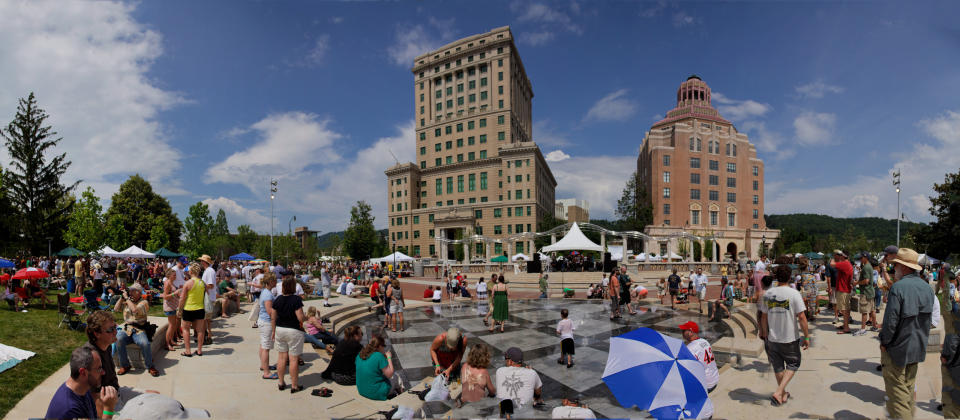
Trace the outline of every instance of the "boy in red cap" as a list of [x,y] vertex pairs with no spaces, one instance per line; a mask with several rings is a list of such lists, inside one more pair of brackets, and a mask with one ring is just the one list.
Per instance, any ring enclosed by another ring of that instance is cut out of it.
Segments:
[[706,387],[708,393],[713,391],[717,387],[719,380],[719,374],[711,346],[708,341],[698,336],[699,332],[699,327],[695,322],[690,321],[678,326],[682,331],[682,335],[687,347],[693,354],[705,367]]

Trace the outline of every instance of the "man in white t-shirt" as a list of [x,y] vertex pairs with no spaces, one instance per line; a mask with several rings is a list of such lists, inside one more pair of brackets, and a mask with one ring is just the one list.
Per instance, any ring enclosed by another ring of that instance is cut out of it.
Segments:
[[706,296],[706,290],[708,279],[706,275],[702,273],[702,268],[696,268],[696,274],[691,275],[691,281],[693,284],[693,288],[698,300],[698,304],[699,312],[702,313],[702,303]]
[[708,393],[713,391],[717,387],[719,380],[719,372],[711,346],[707,340],[699,337],[699,327],[694,321],[690,321],[678,326],[682,331],[683,338],[687,347],[693,354],[705,367],[706,388]]
[[595,419],[596,417],[592,410],[589,409],[585,404],[581,404],[579,400],[572,400],[564,399],[561,406],[554,408],[551,413],[551,419],[565,419],[569,418],[574,419]]
[[500,418],[509,417],[515,412],[514,407],[518,410],[534,401],[534,405],[543,403],[541,394],[542,388],[542,382],[536,371],[523,365],[523,353],[518,347],[511,347],[504,352],[506,366],[496,369],[496,396],[500,401]]
[[755,265],[755,272],[765,272],[767,268],[768,263],[767,261],[767,257],[764,255],[762,255]]
[[355,288],[355,285],[353,280],[352,279],[347,282],[346,281],[345,290],[345,295],[348,296],[352,296],[354,292]]
[[[202,276],[202,280],[206,285],[206,297],[212,307],[218,296],[218,291],[216,281],[216,272],[211,265],[213,265],[212,258],[208,255],[204,254],[199,259],[204,269]],[[212,344],[212,333],[211,326],[214,313],[211,311],[205,313],[206,322],[204,323],[206,331],[205,345],[209,345]]]
[[[759,306],[762,313],[759,337],[765,340],[765,349],[776,376],[778,387],[771,398],[774,405],[780,405],[786,402],[790,395],[784,389],[799,368],[801,361],[801,347],[806,350],[809,346],[809,334],[807,321],[804,312],[806,308],[801,294],[794,288],[789,287],[792,272],[787,265],[778,265],[773,272],[777,284],[766,291]],[[803,337],[799,335],[798,322],[803,331]]]

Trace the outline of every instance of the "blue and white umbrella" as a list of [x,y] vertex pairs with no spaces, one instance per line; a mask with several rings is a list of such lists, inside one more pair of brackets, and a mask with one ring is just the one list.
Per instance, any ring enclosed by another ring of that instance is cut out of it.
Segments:
[[705,389],[705,367],[686,347],[682,340],[666,336],[650,328],[640,328],[625,334],[611,338],[607,364],[602,378],[621,406],[646,410],[653,416],[660,419],[698,418],[712,414],[713,408]]
[[14,263],[12,261],[1,258],[0,259],[0,268],[14,268],[16,267]]

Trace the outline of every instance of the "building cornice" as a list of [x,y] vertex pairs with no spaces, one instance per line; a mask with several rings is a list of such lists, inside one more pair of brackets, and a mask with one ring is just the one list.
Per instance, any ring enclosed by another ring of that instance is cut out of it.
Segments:
[[405,173],[417,171],[419,170],[415,164],[411,162],[405,163],[399,163],[385,170],[385,175],[390,176],[397,175]]

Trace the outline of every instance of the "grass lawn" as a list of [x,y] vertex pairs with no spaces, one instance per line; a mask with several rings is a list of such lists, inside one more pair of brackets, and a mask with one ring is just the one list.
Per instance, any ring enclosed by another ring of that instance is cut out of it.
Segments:
[[[30,391],[53,373],[69,362],[71,352],[86,341],[86,333],[70,330],[66,326],[57,329],[58,319],[55,294],[63,293],[61,290],[49,293],[52,304],[48,304],[47,309],[42,309],[38,306],[30,305],[27,313],[13,312],[4,304],[0,311],[0,343],[34,352],[35,356],[0,374],[0,417],[4,416]],[[36,407],[36,416],[46,412],[46,407]]]

